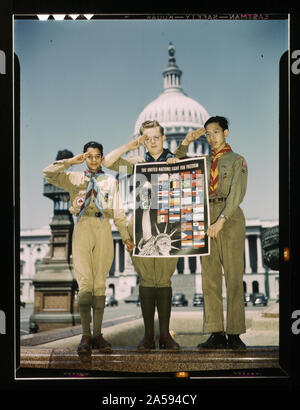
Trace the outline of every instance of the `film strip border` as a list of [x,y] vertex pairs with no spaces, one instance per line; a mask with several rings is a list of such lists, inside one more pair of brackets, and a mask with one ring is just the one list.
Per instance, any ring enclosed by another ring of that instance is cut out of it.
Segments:
[[209,13],[170,14],[172,13],[164,14],[144,14],[134,13],[130,14],[120,13],[103,13],[95,14],[90,14],[86,13],[82,14],[49,14],[43,13],[35,15],[21,14],[16,13],[14,16],[15,19],[35,19],[43,21],[52,20],[80,20],[103,19],[126,19],[171,20],[270,20],[288,19],[288,14],[284,13],[233,13]]
[[69,15],[63,14],[54,14],[50,15],[44,14],[40,14],[36,16],[39,20],[43,21],[47,20],[51,20],[53,19],[58,21],[67,20],[91,20],[94,16],[94,14],[67,14]]

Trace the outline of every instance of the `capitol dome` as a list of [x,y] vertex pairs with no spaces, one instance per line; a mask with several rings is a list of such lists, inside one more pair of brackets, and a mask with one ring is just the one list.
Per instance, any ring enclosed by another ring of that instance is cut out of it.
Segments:
[[205,123],[209,116],[204,107],[199,103],[186,95],[182,92],[176,90],[175,92],[164,92],[156,99],[147,105],[140,114],[136,122],[134,133],[135,135],[139,134],[139,130],[142,123],[147,120],[157,120],[165,129],[168,134],[171,132],[187,132],[192,129],[199,128]]
[[[210,116],[204,107],[200,103],[186,95],[181,86],[180,81],[182,72],[176,64],[174,56],[175,52],[174,46],[171,42],[168,49],[169,57],[169,62],[168,66],[163,72],[163,79],[164,91],[154,100],[147,105],[140,114],[135,124],[133,136],[134,138],[138,136],[140,127],[143,122],[149,120],[157,120],[164,128],[167,139],[164,147],[168,147],[171,151],[175,150],[178,144],[185,136],[189,131],[198,129],[203,126],[206,121]],[[208,153],[209,147],[205,138],[201,137],[200,139],[190,145],[189,150],[189,155],[196,155]],[[139,154],[143,155],[143,149],[142,145]]]

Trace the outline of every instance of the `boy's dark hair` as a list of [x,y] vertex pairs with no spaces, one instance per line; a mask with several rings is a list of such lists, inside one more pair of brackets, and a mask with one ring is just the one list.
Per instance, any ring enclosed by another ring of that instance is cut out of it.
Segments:
[[225,129],[229,129],[229,122],[227,118],[220,116],[213,116],[215,117],[211,117],[205,122],[204,127],[205,129],[207,125],[211,123],[218,123],[222,128],[224,132]]
[[103,148],[102,144],[99,143],[94,141],[89,141],[91,142],[86,143],[83,148],[83,153],[85,153],[88,149],[89,148],[98,148],[100,152],[101,156],[103,156]]

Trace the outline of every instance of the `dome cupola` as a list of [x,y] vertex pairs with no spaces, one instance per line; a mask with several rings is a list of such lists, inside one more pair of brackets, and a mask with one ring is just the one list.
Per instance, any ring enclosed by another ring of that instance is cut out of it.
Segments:
[[[163,92],[154,100],[145,107],[140,114],[135,124],[133,136],[134,138],[139,135],[139,130],[142,123],[148,120],[156,120],[164,127],[166,138],[165,146],[174,151],[179,143],[189,131],[195,130],[203,126],[209,116],[208,112],[200,103],[186,95],[182,88],[181,81],[182,72],[176,63],[174,46],[170,41],[168,49],[169,60],[167,68],[163,70]],[[195,142],[190,144],[189,149],[189,155],[195,156],[205,154],[209,152],[209,147],[206,138],[202,137]],[[143,155],[143,147],[141,146],[139,151],[139,155]]]

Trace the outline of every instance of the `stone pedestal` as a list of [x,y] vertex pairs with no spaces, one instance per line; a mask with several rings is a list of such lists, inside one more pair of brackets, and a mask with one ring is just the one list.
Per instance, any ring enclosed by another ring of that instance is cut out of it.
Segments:
[[[33,279],[34,290],[34,311],[30,318],[30,329],[37,325],[37,330],[41,331],[70,326],[80,323],[80,317],[78,311],[76,298],[77,284],[72,268],[71,249],[72,244],[73,220],[72,215],[68,212],[69,204],[69,193],[44,181],[44,195],[54,201],[54,212],[52,220],[50,224],[51,231],[51,235],[48,254],[42,260]],[[73,154],[67,152],[68,156],[73,156]],[[59,155],[56,159],[62,159]],[[66,152],[63,153],[65,157]]]
[[34,311],[30,318],[30,326],[35,323],[38,327],[38,331],[41,331],[74,325],[80,323],[80,318],[78,310],[76,294],[77,294],[77,283],[74,275],[70,256],[71,236],[73,224],[72,220],[64,215],[64,218],[54,216],[51,225],[51,235],[49,252],[39,265],[36,274],[33,279],[33,283],[35,288],[34,295]]
[[41,331],[70,326],[80,323],[80,319],[77,304],[76,297],[77,284],[72,271],[71,265],[67,263],[41,263],[33,281],[35,287],[34,300],[34,312],[30,318],[30,324],[37,323],[39,331]]

